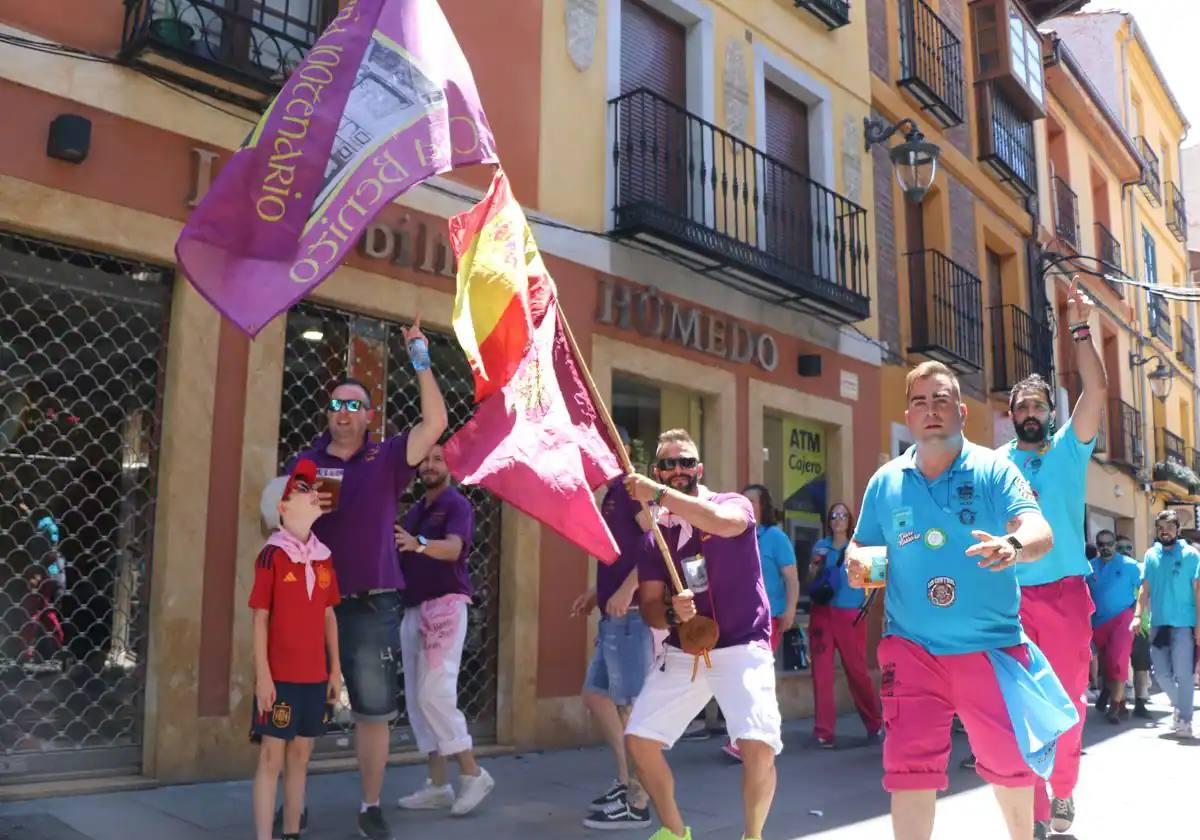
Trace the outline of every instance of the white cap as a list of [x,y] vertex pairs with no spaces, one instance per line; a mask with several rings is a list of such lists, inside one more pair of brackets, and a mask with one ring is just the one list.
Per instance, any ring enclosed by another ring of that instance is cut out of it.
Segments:
[[260,499],[260,512],[265,526],[270,530],[277,529],[281,526],[278,508],[289,480],[288,474],[273,479],[265,486]]

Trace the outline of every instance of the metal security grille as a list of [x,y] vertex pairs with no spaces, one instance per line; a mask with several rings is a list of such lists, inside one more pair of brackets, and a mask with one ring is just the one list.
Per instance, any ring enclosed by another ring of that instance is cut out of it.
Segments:
[[0,232],[0,582],[0,784],[48,775],[135,771],[140,768],[147,632],[149,563],[152,553],[155,492],[171,270]]
[[[372,388],[373,404],[381,406],[372,434],[392,436],[420,421],[419,390],[408,360],[400,325],[302,301],[290,311],[287,320],[278,462],[281,466],[325,431],[324,401],[333,385],[342,377],[353,376]],[[476,532],[468,563],[476,595],[469,609],[469,625],[459,683],[459,702],[476,738],[495,737],[499,610],[500,504],[493,496],[475,487],[460,487],[476,511]],[[447,405],[451,432],[461,426],[473,413],[473,380],[467,363],[452,336],[424,330],[429,339],[432,364]],[[334,733],[319,748],[326,752],[346,746],[339,734],[353,728],[344,701]],[[393,742],[411,743],[411,735],[404,709],[403,676],[396,686],[402,712],[394,730]],[[401,503],[401,512],[417,501],[421,490],[415,482]]]

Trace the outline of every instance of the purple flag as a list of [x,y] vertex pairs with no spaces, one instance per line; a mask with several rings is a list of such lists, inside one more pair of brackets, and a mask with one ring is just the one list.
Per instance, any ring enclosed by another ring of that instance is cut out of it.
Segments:
[[436,0],[349,0],[296,69],[240,149],[234,154],[186,225],[176,245],[177,262],[197,290],[224,315],[252,336],[326,278],[340,263],[378,212],[398,195],[431,176],[464,165],[497,162],[494,142],[467,62]]

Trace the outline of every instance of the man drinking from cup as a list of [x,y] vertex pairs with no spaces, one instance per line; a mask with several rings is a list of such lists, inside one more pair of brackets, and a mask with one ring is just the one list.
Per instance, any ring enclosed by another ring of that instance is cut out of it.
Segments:
[[936,792],[947,787],[946,769],[951,750],[951,724],[956,713],[963,722],[978,759],[978,773],[993,786],[1012,840],[1029,840],[1033,835],[1033,773],[1011,723],[993,654],[1006,653],[1019,667],[1028,666],[1032,653],[1024,644],[1019,614],[1020,596],[1014,565],[1042,557],[1054,540],[1028,485],[1015,466],[999,454],[965,440],[962,432],[967,413],[955,374],[943,364],[927,361],[909,373],[906,382],[906,421],[917,445],[876,471],[865,490],[859,521],[848,551],[850,585],[861,587],[884,568],[874,547],[886,546],[885,632],[877,652],[882,674],[881,694],[887,736],[884,742],[884,786],[892,795],[892,823],[896,840],[927,840],[932,835]]

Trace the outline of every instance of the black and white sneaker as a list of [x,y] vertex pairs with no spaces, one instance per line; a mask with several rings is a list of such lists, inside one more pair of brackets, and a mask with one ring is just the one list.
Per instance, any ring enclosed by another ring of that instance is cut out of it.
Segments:
[[644,808],[638,808],[630,805],[626,799],[622,799],[618,803],[607,810],[593,811],[583,822],[584,826],[592,829],[603,830],[618,830],[644,828],[650,824],[649,805]]
[[1055,798],[1052,802],[1052,814],[1051,829],[1056,833],[1065,833],[1069,831],[1075,819],[1075,805],[1072,796],[1064,799]]
[[[284,838],[283,829],[283,809],[280,805],[275,814],[272,830],[272,837],[278,840]],[[302,811],[300,823],[300,831],[298,834],[302,833],[307,829],[308,819],[308,810],[306,805]]]
[[625,799],[628,790],[627,785],[616,780],[605,793],[591,801],[590,806],[593,810],[603,810],[612,804]]
[[372,840],[395,840],[390,828],[379,806],[372,806],[359,813],[357,823],[360,836]]

